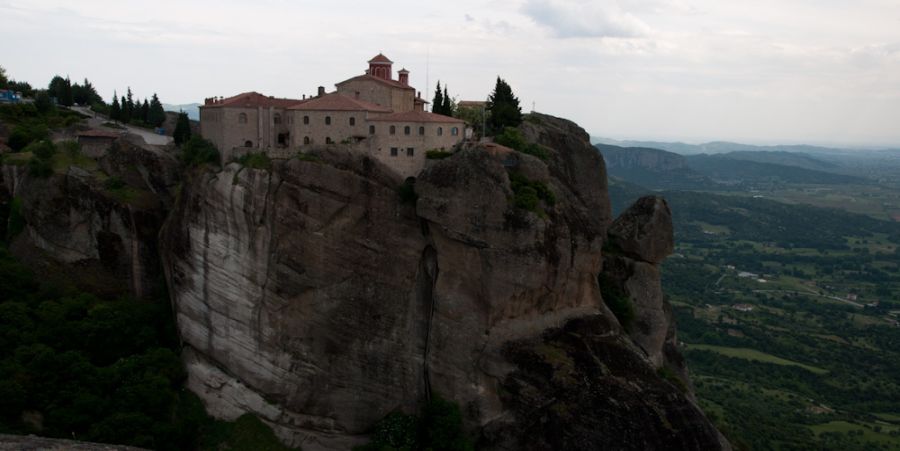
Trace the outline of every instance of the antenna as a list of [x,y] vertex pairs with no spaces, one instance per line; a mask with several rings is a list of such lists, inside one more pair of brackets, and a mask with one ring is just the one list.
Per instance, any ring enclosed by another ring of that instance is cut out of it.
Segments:
[[427,97],[430,88],[429,70],[430,66],[430,47],[426,47],[426,84],[425,91]]

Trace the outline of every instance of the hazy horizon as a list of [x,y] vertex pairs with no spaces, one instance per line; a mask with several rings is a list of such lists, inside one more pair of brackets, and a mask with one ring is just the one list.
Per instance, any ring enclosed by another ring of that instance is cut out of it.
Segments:
[[381,51],[395,62],[395,71],[405,67],[411,71],[411,83],[429,100],[439,79],[459,101],[485,99],[498,75],[509,81],[524,108],[572,119],[595,136],[681,142],[731,141],[752,144],[807,144],[837,147],[900,147],[900,18],[900,3],[884,0],[810,2],[766,0],[738,5],[710,0],[621,0],[617,1],[499,0],[487,6],[473,0],[447,4],[404,1],[359,4],[348,2],[223,1],[159,2],[151,8],[137,2],[36,0],[0,0],[5,23],[0,36],[8,45],[0,49],[0,63],[11,77],[44,88],[54,74],[91,80],[105,99],[129,86],[141,99],[157,92],[164,103],[186,104],[252,90],[279,97],[299,97],[363,72],[367,60]]

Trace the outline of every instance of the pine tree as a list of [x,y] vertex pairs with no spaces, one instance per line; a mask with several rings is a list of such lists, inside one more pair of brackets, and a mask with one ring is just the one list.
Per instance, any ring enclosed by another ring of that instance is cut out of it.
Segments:
[[188,141],[191,137],[190,122],[186,113],[180,112],[177,119],[175,128],[173,132],[173,137],[175,144],[179,146]]
[[119,101],[115,92],[114,94],[109,113],[109,118],[114,121],[120,121],[122,118],[122,112]]
[[165,122],[166,116],[163,107],[156,94],[154,93],[152,97],[149,105],[150,109],[148,115],[147,122],[154,127],[159,127]]
[[48,96],[56,98],[57,103],[61,105],[70,106],[74,103],[71,83],[68,77],[65,79],[57,75],[50,81],[48,88]]
[[140,119],[144,124],[149,123],[149,116],[150,108],[148,100],[147,101],[146,97],[141,105],[140,112]]
[[135,105],[133,99],[133,94],[128,86],[126,96],[122,102],[122,121],[126,123],[130,123],[133,118],[135,114]]
[[435,113],[440,114],[443,107],[443,95],[441,89],[440,82],[438,81],[432,104],[432,112]]
[[92,105],[96,103],[103,103],[103,101],[97,93],[95,89],[87,79],[84,79],[84,84],[80,85],[76,83],[72,85],[73,99],[76,104],[83,105]]
[[493,134],[502,133],[505,127],[516,127],[521,123],[522,119],[521,111],[518,98],[514,95],[510,86],[498,76],[494,92],[489,96],[487,109],[491,112],[488,121],[488,128]]
[[448,93],[447,85],[445,83],[443,94],[443,104],[441,110],[441,114],[448,116],[452,116],[453,112],[453,108],[452,99]]

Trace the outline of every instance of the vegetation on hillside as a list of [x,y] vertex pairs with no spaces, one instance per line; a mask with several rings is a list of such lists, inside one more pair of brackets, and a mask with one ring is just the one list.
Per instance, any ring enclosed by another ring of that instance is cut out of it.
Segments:
[[354,448],[354,451],[408,451],[421,450],[444,451],[474,451],[473,443],[466,437],[462,427],[462,416],[457,404],[443,399],[435,395],[432,400],[427,403],[420,415],[410,415],[399,412],[391,413],[375,425],[372,431],[372,440],[369,444]]
[[[161,450],[221,449],[240,450],[284,450],[270,429],[256,418],[246,415],[233,424],[208,417],[200,400],[182,387],[185,375],[179,355],[179,346],[168,300],[100,299],[90,294],[42,282],[11,256],[4,246],[0,244],[0,433],[27,434],[137,446]],[[15,200],[0,220],[10,226],[9,235],[14,237],[17,227]]]

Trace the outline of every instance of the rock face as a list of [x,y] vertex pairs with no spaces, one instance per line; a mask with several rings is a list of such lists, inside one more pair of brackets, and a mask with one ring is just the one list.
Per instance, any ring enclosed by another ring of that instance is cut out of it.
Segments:
[[[611,219],[603,159],[591,146],[584,131],[568,121],[535,114],[522,127],[523,135],[547,148],[548,161],[515,152],[503,156],[471,148],[429,165],[415,183],[416,200],[397,194],[403,182],[376,161],[332,147],[307,158],[275,162],[270,170],[244,168],[234,162],[218,172],[196,172],[183,188],[161,236],[166,273],[184,349],[190,388],[201,396],[212,414],[229,420],[249,411],[264,419],[285,442],[309,450],[343,450],[365,441],[368,428],[393,410],[412,412],[435,392],[460,404],[468,427],[484,449],[593,449],[612,446],[641,449],[661,443],[676,449],[715,449],[721,446],[715,430],[686,396],[656,374],[653,362],[632,342],[603,302],[597,280],[604,261],[602,249]],[[531,211],[520,207],[523,180],[536,190],[549,191]],[[649,421],[651,437],[631,437]]]
[[[147,297],[162,280],[162,270],[159,259],[157,235],[166,217],[166,203],[171,203],[170,188],[177,182],[177,164],[174,158],[158,149],[141,147],[125,140],[116,143],[115,150],[98,162],[73,165],[46,178],[29,176],[26,166],[4,165],[0,174],[0,196],[9,201],[15,199],[16,212],[23,220],[23,228],[12,242],[11,251],[43,277],[65,283],[73,283],[83,290],[105,296],[128,294],[138,297]],[[111,175],[122,180],[122,185],[113,189],[103,183]]]
[[635,314],[634,323],[628,332],[638,346],[644,351],[655,367],[669,369],[675,372],[686,386],[690,384],[684,362],[677,350],[676,331],[671,307],[665,299],[661,284],[659,264],[674,251],[673,228],[670,210],[664,198],[647,196],[639,199],[616,219],[608,230],[608,243],[604,257],[604,268],[600,281],[611,285],[626,295],[633,305]]
[[60,439],[56,439],[33,436],[24,436],[0,434],[0,450],[18,451],[29,450],[52,451],[142,451],[145,449],[126,446],[94,443]]

